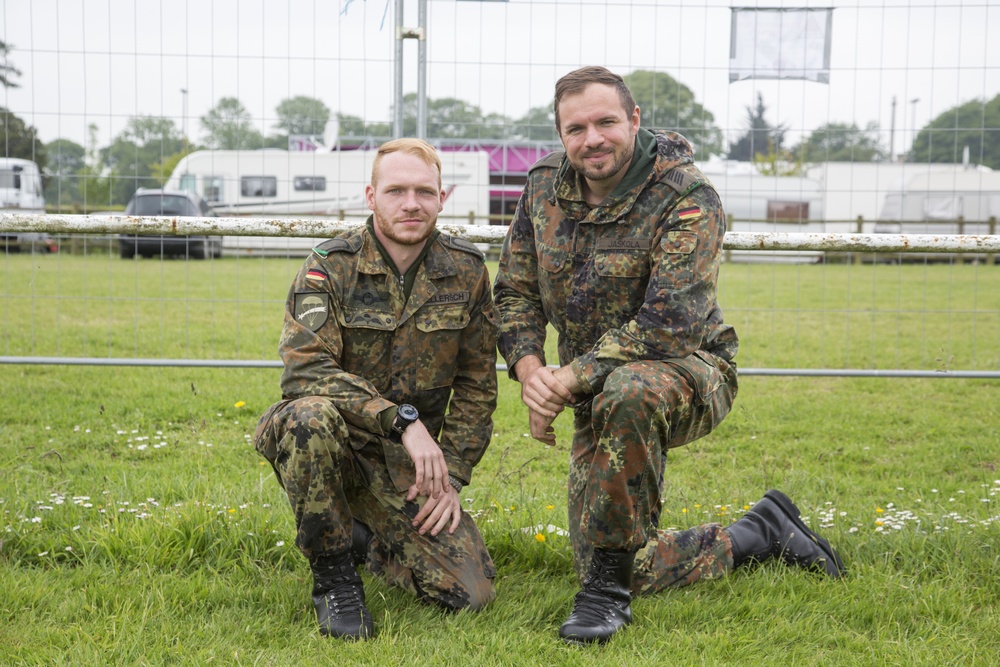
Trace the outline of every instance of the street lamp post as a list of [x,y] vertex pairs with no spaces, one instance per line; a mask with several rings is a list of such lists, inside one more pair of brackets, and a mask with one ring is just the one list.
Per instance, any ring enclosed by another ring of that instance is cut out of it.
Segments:
[[917,136],[916,119],[916,105],[920,100],[920,98],[914,98],[910,100],[911,108],[911,119],[912,137],[910,152],[910,160],[912,163],[914,155],[913,155],[916,136]]

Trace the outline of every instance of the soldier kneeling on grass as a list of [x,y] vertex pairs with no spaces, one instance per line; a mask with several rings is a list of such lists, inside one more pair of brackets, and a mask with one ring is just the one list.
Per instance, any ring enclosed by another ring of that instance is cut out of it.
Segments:
[[279,348],[285,367],[281,380],[282,399],[264,413],[255,432],[255,448],[271,463],[293,509],[297,529],[296,544],[309,561],[314,580],[312,596],[322,634],[359,640],[372,636],[374,628],[357,567],[362,564],[385,581],[450,610],[482,608],[494,598],[495,567],[472,518],[461,510],[459,494],[489,445],[496,399],[496,319],[484,256],[472,243],[437,232],[436,223],[445,195],[441,187],[441,162],[432,146],[418,139],[401,139],[384,144],[377,153],[365,195],[372,213],[365,226],[319,245],[302,266],[289,292]]

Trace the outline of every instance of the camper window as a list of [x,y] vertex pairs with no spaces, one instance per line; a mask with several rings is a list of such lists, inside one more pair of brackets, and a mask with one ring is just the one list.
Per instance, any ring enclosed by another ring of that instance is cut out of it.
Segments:
[[796,221],[807,220],[809,216],[809,202],[777,201],[769,200],[767,203],[767,212],[768,220],[772,221],[781,220]]
[[216,202],[223,201],[223,179],[218,176],[205,176],[203,179],[203,185],[204,199],[209,202]]
[[277,196],[277,178],[273,176],[246,176],[241,178],[241,195],[251,197],[273,197]]
[[325,176],[294,176],[293,181],[294,191],[326,191],[326,180]]

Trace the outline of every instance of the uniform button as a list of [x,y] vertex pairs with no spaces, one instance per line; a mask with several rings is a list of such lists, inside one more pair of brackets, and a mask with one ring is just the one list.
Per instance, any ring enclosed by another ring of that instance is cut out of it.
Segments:
[[674,243],[674,247],[679,248],[681,245],[682,244],[678,241],[675,241]]
[[603,262],[598,264],[598,268],[603,270],[605,268],[605,264]]

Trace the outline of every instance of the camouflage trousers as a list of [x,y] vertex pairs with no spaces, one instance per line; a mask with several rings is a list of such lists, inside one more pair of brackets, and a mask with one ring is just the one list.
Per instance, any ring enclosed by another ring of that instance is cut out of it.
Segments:
[[667,454],[668,449],[684,445],[710,433],[730,411],[737,392],[737,370],[721,358],[700,351],[684,359],[635,362],[617,368],[608,376],[601,392],[590,403],[576,409],[569,475],[569,525],[576,569],[581,580],[587,573],[593,549],[637,550],[632,585],[634,594],[652,593],[668,587],[680,587],[701,579],[721,576],[732,569],[732,547],[720,524],[709,524],[682,531],[668,531],[658,529]]
[[397,488],[385,464],[384,447],[403,446],[349,425],[326,397],[311,397],[275,403],[260,419],[254,439],[255,447],[271,464],[288,497],[297,524],[296,545],[307,558],[342,552],[351,547],[353,518],[367,525],[373,533],[365,561],[369,570],[389,584],[449,609],[480,609],[494,598],[495,567],[472,517],[464,513],[456,532],[421,535],[411,522],[427,498],[421,497],[409,503]]

